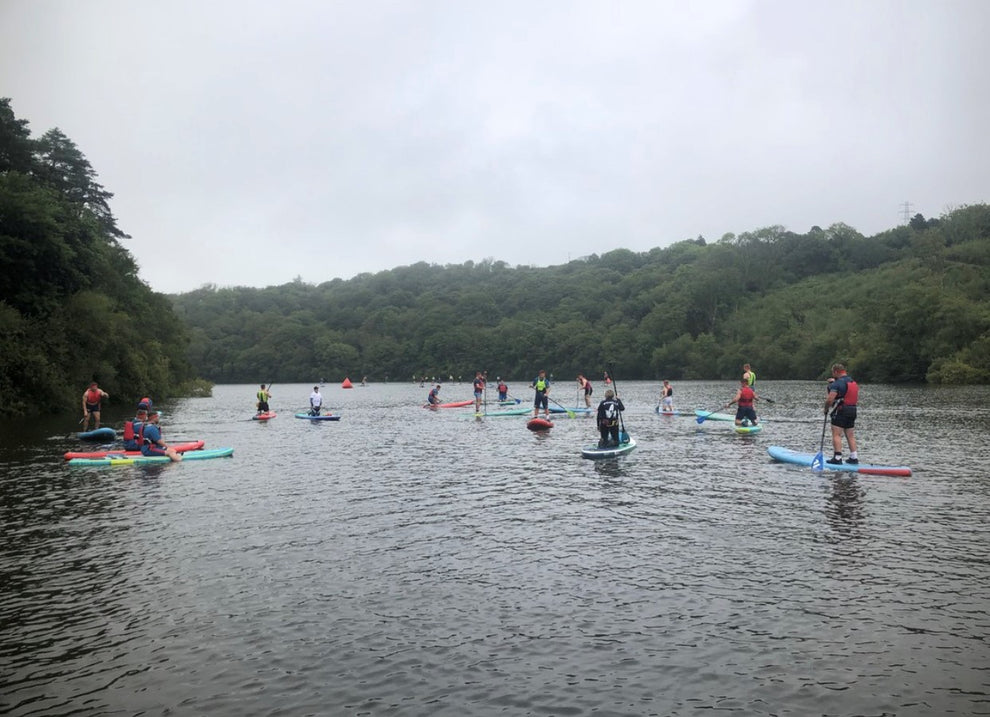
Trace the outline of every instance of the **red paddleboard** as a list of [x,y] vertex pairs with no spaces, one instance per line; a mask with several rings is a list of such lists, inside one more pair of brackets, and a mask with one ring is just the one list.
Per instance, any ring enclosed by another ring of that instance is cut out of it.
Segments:
[[[109,455],[116,456],[129,457],[142,456],[141,450],[136,451],[114,450],[109,450],[90,452],[68,452],[64,454],[65,460],[69,460],[77,458],[103,458]],[[180,453],[201,449],[204,445],[204,441],[200,440],[191,442],[169,444],[169,447]]]
[[278,416],[274,411],[270,411],[265,413],[257,414],[253,416],[253,420],[262,421],[266,421]]
[[423,405],[424,408],[448,408],[463,407],[472,405],[476,402],[472,399],[460,401],[434,405],[426,404]]
[[527,428],[533,431],[539,431],[548,430],[555,425],[549,420],[545,418],[536,417],[531,419],[527,423]]

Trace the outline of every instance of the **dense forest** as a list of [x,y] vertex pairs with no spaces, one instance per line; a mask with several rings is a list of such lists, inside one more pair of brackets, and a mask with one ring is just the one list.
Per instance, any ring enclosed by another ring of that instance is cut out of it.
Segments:
[[165,295],[154,292],[139,279],[136,263],[120,242],[130,237],[119,229],[109,205],[112,195],[96,181],[96,173],[81,151],[58,129],[49,130],[39,138],[32,138],[26,121],[15,118],[9,98],[0,98],[0,335],[4,336],[0,358],[0,414],[28,415],[80,406],[83,390],[94,379],[114,398],[128,402],[147,394],[161,398],[194,389],[193,372],[186,357],[188,334]]
[[990,383],[990,206],[963,206],[931,220],[917,214],[910,222],[868,238],[842,223],[798,234],[776,226],[708,242],[701,237],[641,253],[620,249],[551,267],[511,266],[493,259],[445,266],[422,263],[313,286],[299,281],[267,288],[219,288],[212,286],[172,297],[153,292],[142,280],[110,208],[110,198],[84,154],[57,128],[32,139],[26,121],[17,119],[8,99],[0,99],[0,386],[0,414],[21,415],[74,408],[91,379],[124,403],[149,393],[157,400],[204,390],[206,382],[305,382],[365,377],[374,381],[473,375],[475,369],[517,380],[530,378],[540,367],[557,376],[597,375],[609,365],[625,379],[708,379],[736,377],[743,362],[751,363],[763,379],[816,379],[837,359],[848,364],[858,380],[877,382]]
[[173,298],[176,312],[191,329],[190,360],[199,374],[217,382],[308,381],[368,376],[370,380],[408,380],[421,376],[473,376],[475,369],[515,379],[529,379],[541,366],[557,376],[594,375],[610,365],[626,379],[705,379],[737,377],[743,362],[751,363],[762,378],[807,379],[822,377],[835,359],[847,363],[860,381],[889,382],[990,383],[990,207],[983,204],[958,208],[935,220],[916,215],[909,223],[867,238],[843,223],[798,234],[775,226],[707,242],[701,237],[642,253],[620,249],[547,268],[511,267],[499,261],[440,266],[422,263],[314,286],[298,282],[261,289],[205,287]]

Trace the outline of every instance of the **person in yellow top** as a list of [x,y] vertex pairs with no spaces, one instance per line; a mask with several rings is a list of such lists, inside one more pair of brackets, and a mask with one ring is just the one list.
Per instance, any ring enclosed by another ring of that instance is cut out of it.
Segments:
[[259,415],[270,411],[268,401],[271,397],[270,390],[269,391],[271,383],[267,389],[264,384],[260,384],[260,388],[256,395],[257,401],[257,409]]
[[742,376],[742,380],[745,380],[750,388],[754,387],[756,380],[756,376],[755,371],[752,370],[750,364],[747,363],[742,366],[744,371]]

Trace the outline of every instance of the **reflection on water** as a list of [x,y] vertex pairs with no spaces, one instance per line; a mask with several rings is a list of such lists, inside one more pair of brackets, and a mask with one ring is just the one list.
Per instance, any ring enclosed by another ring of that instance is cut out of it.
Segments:
[[[253,386],[218,386],[214,398],[184,400],[166,408],[168,440],[205,439],[208,447],[234,446],[234,458],[166,465],[79,469],[63,466],[60,453],[77,447],[64,420],[4,427],[0,459],[0,516],[4,531],[0,563],[0,711],[12,714],[350,714],[433,715],[536,714],[669,715],[716,709],[739,714],[981,714],[989,702],[986,632],[990,559],[987,390],[864,387],[858,438],[868,461],[912,464],[913,478],[823,474],[767,460],[767,444],[817,451],[821,434],[819,383],[768,382],[763,390],[775,399],[761,434],[737,437],[726,423],[656,415],[656,385],[622,381],[626,429],[640,444],[629,456],[597,462],[581,458],[580,447],[598,439],[593,419],[557,415],[551,432],[526,431],[527,416],[475,418],[472,409],[423,410],[419,386],[387,385],[323,390],[340,422],[294,421],[292,412],[305,406],[311,385],[279,386],[272,403],[280,417],[266,424],[250,420]],[[715,406],[727,391],[720,383],[679,382],[680,406]],[[471,397],[467,385],[444,387],[451,400]]]

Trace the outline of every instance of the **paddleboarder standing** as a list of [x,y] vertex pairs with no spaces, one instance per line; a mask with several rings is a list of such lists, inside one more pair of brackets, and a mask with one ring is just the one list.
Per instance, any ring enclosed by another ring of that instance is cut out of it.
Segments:
[[747,363],[743,365],[743,372],[742,379],[747,382],[747,385],[751,388],[755,387],[756,377],[755,371],[752,370],[750,364]]
[[265,384],[261,384],[259,390],[256,395],[257,401],[257,410],[259,415],[265,413],[269,412],[270,408],[269,407],[268,401],[271,397],[270,391],[265,386]]
[[109,394],[99,388],[97,382],[93,381],[82,396],[83,419],[84,421],[83,432],[88,430],[90,415],[95,419],[94,429],[100,428],[101,406],[102,399],[109,398]]
[[847,374],[845,366],[840,363],[834,363],[831,368],[832,375],[835,380],[831,382],[824,406],[825,415],[832,409],[831,426],[834,455],[827,463],[834,465],[842,464],[842,438],[844,434],[849,447],[849,455],[845,462],[854,465],[859,463],[854,428],[857,414],[858,392],[858,384]]
[[672,400],[673,393],[673,389],[668,380],[663,380],[661,390],[660,396],[661,412],[668,413],[673,413],[674,409]]
[[583,391],[586,408],[591,408],[591,396],[593,392],[593,387],[591,382],[581,374],[578,374],[577,379],[579,385],[579,389]]
[[546,370],[540,369],[537,377],[532,381],[531,386],[535,391],[533,418],[537,417],[541,407],[544,413],[545,418],[549,419],[548,398],[550,387],[550,380],[546,377]]
[[597,412],[597,423],[600,433],[599,448],[618,446],[620,438],[619,412],[624,411],[624,405],[610,388],[604,392],[604,399],[600,402]]
[[321,412],[323,396],[319,392],[319,387],[314,385],[313,390],[309,398],[310,406],[309,414],[312,416],[318,416]]
[[480,413],[482,409],[482,403],[486,384],[484,375],[481,371],[477,371],[476,376],[473,382],[473,387],[475,402],[476,413]]

